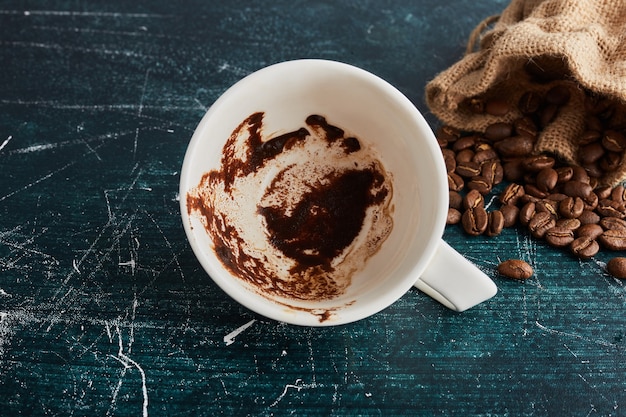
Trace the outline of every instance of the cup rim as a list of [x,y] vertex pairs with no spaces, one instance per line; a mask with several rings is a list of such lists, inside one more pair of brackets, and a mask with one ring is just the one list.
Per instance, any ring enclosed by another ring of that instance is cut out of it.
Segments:
[[[232,284],[237,278],[230,276],[228,280],[220,276],[220,271],[215,270],[206,258],[206,248],[201,248],[194,236],[187,208],[186,193],[194,185],[189,173],[194,159],[194,150],[202,140],[206,140],[204,132],[220,105],[236,96],[239,90],[247,88],[249,84],[277,70],[304,65],[346,72],[365,79],[384,91],[392,100],[408,113],[421,135],[432,136],[423,142],[434,155],[440,154],[434,134],[421,113],[413,103],[395,87],[375,74],[350,64],[335,61],[319,59],[298,59],[269,65],[251,73],[238,81],[223,92],[207,111],[198,124],[187,147],[181,170],[179,188],[179,199],[182,221],[186,236],[196,257],[205,271],[216,284],[232,298],[249,309],[268,318],[287,323],[306,326],[324,326],[345,324],[357,321],[377,313],[393,304],[413,286],[434,255],[445,228],[446,215],[443,209],[433,213],[433,232],[421,255],[422,262],[416,262],[413,266],[415,275],[408,276],[376,300],[376,306],[366,307],[362,305],[335,311],[332,320],[322,321],[308,313],[285,314],[280,308],[269,307],[248,294],[243,295],[240,283]],[[447,180],[445,174],[445,165],[442,157],[432,162],[438,167],[440,175],[433,175],[432,181],[439,181],[439,186],[447,190]],[[448,192],[442,192],[439,207],[447,207]]]

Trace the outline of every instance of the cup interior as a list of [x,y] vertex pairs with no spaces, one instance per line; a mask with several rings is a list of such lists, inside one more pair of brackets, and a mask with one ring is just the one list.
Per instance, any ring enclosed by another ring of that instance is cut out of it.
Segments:
[[[181,171],[180,196],[183,223],[193,251],[208,274],[226,293],[245,306],[262,315],[288,323],[313,326],[342,324],[362,319],[387,307],[407,292],[419,277],[432,257],[444,230],[448,198],[447,181],[443,159],[431,129],[414,105],[393,86],[373,74],[346,64],[321,60],[299,60],[281,63],[259,70],[240,81],[224,93],[211,107],[199,124],[190,142]],[[197,218],[188,215],[185,196],[189,190],[197,186],[205,172],[219,168],[222,148],[233,130],[248,116],[259,111],[265,112],[264,132],[271,136],[295,130],[305,125],[305,119],[312,114],[322,115],[332,124],[376,148],[386,169],[393,177],[393,230],[380,249],[352,279],[352,283],[343,295],[331,300],[310,302],[268,298],[259,294],[225,269],[212,250],[212,242]]]

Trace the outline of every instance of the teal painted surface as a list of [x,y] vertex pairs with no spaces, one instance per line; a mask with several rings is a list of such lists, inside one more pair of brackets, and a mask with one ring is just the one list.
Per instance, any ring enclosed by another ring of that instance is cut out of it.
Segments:
[[[189,416],[378,415],[553,416],[626,416],[626,294],[624,283],[604,274],[608,253],[584,263],[531,239],[523,231],[509,230],[497,239],[468,238],[457,227],[447,229],[445,239],[494,279],[501,290],[494,299],[462,314],[452,313],[414,289],[384,312],[365,320],[336,328],[299,328],[259,317],[230,300],[202,271],[185,239],[178,212],[177,187],[183,155],[194,128],[213,101],[232,84],[255,69],[283,60],[306,57],[337,59],[368,69],[397,86],[424,112],[423,93],[426,82],[461,56],[467,36],[478,21],[505,8],[506,1],[383,1],[163,2],[3,1],[0,12],[0,416]],[[538,271],[535,277],[522,284],[495,276],[494,265],[509,257],[525,258]]]

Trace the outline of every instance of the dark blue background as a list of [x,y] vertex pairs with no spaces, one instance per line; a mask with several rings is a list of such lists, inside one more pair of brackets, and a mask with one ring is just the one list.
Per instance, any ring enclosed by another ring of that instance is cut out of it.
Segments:
[[[230,85],[251,72],[272,63],[295,58],[325,58],[351,63],[381,76],[403,91],[436,127],[423,102],[425,83],[462,56],[469,33],[481,20],[506,8],[506,0],[396,1],[150,1],[2,1],[0,15],[0,415],[73,416],[213,416],[354,415],[377,416],[613,416],[626,415],[626,324],[624,283],[604,274],[607,252],[585,263],[531,239],[522,230],[509,230],[496,239],[470,238],[452,226],[444,238],[495,280],[501,290],[492,300],[464,313],[453,313],[414,289],[378,316],[335,328],[300,328],[258,317],[229,299],[204,273],[187,244],[179,217],[177,189],[182,158],[193,130],[209,106]],[[528,260],[538,273],[525,283],[496,277],[497,262],[512,257]],[[230,333],[249,323],[233,340]]]

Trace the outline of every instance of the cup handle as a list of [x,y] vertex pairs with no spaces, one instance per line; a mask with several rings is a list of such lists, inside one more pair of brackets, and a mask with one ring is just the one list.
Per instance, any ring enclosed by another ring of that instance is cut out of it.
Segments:
[[497,293],[497,287],[493,281],[473,264],[443,240],[441,240],[433,258],[422,275],[417,281],[414,286],[450,309],[461,312],[489,299]]

